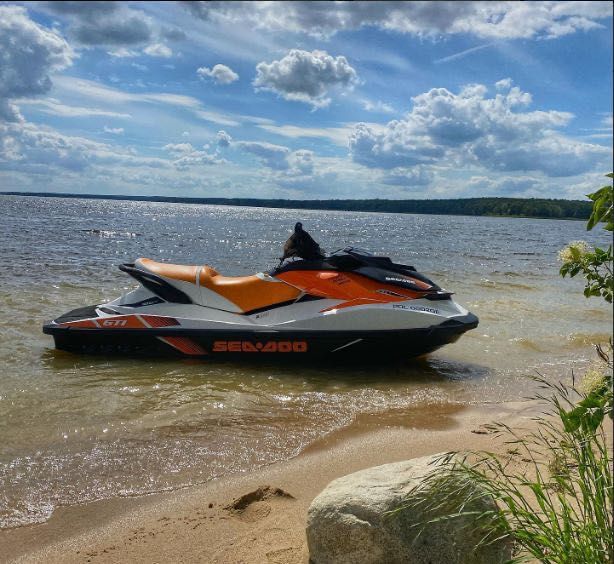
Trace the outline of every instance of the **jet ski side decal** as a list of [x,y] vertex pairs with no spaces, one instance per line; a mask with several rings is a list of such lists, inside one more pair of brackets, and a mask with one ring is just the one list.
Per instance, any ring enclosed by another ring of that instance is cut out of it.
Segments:
[[260,352],[265,353],[304,353],[308,351],[308,343],[305,341],[272,341],[262,342],[240,341],[214,341],[212,352],[239,352],[256,353]]
[[179,320],[171,317],[147,315],[126,315],[121,316],[102,318],[93,318],[61,323],[57,324],[64,327],[87,328],[124,329],[135,329],[157,327],[165,327],[180,326]]

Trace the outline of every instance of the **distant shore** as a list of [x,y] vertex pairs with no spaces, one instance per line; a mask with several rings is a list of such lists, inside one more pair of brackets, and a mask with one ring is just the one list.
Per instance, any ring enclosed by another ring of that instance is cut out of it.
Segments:
[[295,209],[413,214],[479,216],[577,220],[586,220],[591,214],[592,202],[579,200],[487,197],[479,198],[407,200],[372,199],[289,200],[285,199],[237,198],[193,198],[164,196],[85,194],[44,192],[23,192],[10,191],[0,192],[0,196],[9,196],[73,198],[103,200],[138,201],[209,205]]
[[[307,564],[309,558],[305,537],[307,510],[314,497],[333,479],[364,468],[450,450],[483,449],[505,453],[509,445],[496,441],[484,425],[496,420],[518,428],[532,428],[535,424],[532,418],[540,411],[539,403],[520,402],[474,406],[448,406],[410,419],[399,413],[396,419],[383,422],[380,416],[367,416],[360,418],[347,428],[319,440],[296,458],[247,473],[230,475],[207,483],[170,492],[138,497],[117,498],[76,506],[58,508],[47,523],[0,531],[0,554],[9,562],[45,563],[188,562],[275,564]],[[275,497],[259,500],[256,495],[244,510],[236,511],[230,506],[236,500],[262,486],[284,489],[293,498]]]

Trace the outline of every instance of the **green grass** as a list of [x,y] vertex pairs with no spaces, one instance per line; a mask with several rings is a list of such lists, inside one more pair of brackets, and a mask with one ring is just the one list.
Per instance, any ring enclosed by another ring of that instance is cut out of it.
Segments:
[[[435,471],[425,479],[425,484],[410,494],[412,509],[419,509],[427,516],[421,527],[441,520],[454,519],[467,515],[464,509],[483,496],[493,498],[499,508],[474,514],[475,527],[489,532],[482,536],[481,544],[487,544],[505,538],[514,542],[515,554],[512,563],[537,559],[543,563],[574,564],[610,563],[614,561],[612,509],[614,505],[612,470],[612,457],[604,425],[611,425],[610,417],[604,416],[611,411],[611,377],[606,388],[610,398],[609,407],[583,409],[578,413],[578,403],[591,406],[591,392],[580,392],[574,388],[537,379],[552,395],[539,397],[550,406],[530,430],[514,429],[500,422],[489,426],[493,435],[502,437],[507,447],[507,454],[502,456],[491,452],[448,453],[438,462],[446,465],[447,471]],[[435,499],[425,493],[434,489],[449,494]],[[571,414],[579,414],[578,424],[568,424]]]

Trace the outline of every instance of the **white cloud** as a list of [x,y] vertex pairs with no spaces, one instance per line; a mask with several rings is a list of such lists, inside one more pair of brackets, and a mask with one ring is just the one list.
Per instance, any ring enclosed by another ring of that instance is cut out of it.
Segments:
[[38,107],[43,113],[65,117],[77,117],[100,116],[123,118],[131,118],[130,114],[117,112],[95,108],[76,106],[64,104],[57,100],[50,97],[45,99],[22,99],[16,100],[21,106],[28,105]]
[[197,68],[197,74],[202,78],[208,77],[213,78],[216,84],[229,84],[239,79],[239,75],[226,65],[221,64],[217,64],[211,69],[204,67]]
[[113,104],[131,102],[138,102],[161,103],[191,109],[196,109],[201,107],[200,101],[195,98],[185,95],[169,93],[135,93],[127,92],[101,84],[97,82],[89,80],[64,76],[58,76],[54,83],[64,91],[86,98],[102,101]]
[[62,2],[53,2],[39,3],[38,7],[68,19],[70,23],[68,30],[70,36],[83,45],[92,46],[103,45],[120,47],[125,46],[140,45],[148,42],[153,34],[153,25],[151,19],[142,12],[128,7],[125,3],[99,1],[82,2],[64,1]]
[[181,106],[187,108],[197,109],[201,105],[200,101],[193,97],[180,94],[168,93],[139,93],[135,94],[131,93],[125,93],[129,100],[134,101],[142,101],[157,102],[177,106]]
[[[339,183],[337,178],[339,173],[339,166],[336,162],[333,166],[323,166],[324,159],[318,159],[313,151],[305,149],[292,151],[286,147],[267,144],[250,142],[249,145],[244,144],[242,148],[258,156],[266,168],[256,171],[264,184],[271,184],[290,191],[284,197],[303,197],[307,195],[331,193],[333,186],[336,193]],[[239,141],[235,146],[241,146]]]
[[[604,186],[608,181],[602,171],[599,172],[587,174],[577,178],[575,183],[562,187],[559,184],[550,191],[557,194],[557,197],[561,197],[573,199],[585,199],[587,194],[594,192],[596,187]],[[563,191],[561,194],[561,187]]]
[[293,49],[283,58],[270,63],[260,62],[256,67],[256,77],[253,84],[258,89],[273,91],[287,100],[298,101],[310,104],[315,108],[324,107],[330,104],[331,99],[327,96],[331,89],[352,88],[358,81],[357,73],[349,64],[344,56],[333,57],[324,51],[315,50],[311,52]]
[[161,33],[162,37],[170,41],[183,41],[187,39],[185,32],[178,28],[162,28]]
[[209,110],[199,110],[201,109],[195,111],[195,114],[203,120],[226,126],[237,126],[241,123],[229,115],[222,113]]
[[313,151],[302,149],[290,153],[287,157],[288,167],[289,165],[288,174],[295,176],[308,176],[313,174],[314,170],[314,159],[315,155]]
[[395,112],[394,108],[389,104],[385,103],[381,101],[373,102],[367,99],[362,101],[363,107],[366,111],[378,113],[385,113],[390,114]]
[[172,57],[173,53],[171,49],[167,46],[161,43],[156,43],[149,45],[144,49],[144,53],[148,55],[153,57],[168,58]]
[[[50,74],[70,65],[75,55],[67,42],[54,31],[46,29],[29,19],[25,10],[17,6],[0,6],[0,110],[5,110],[5,123],[0,118],[0,164],[3,169],[22,173],[47,174],[54,170],[79,171],[92,166],[110,164],[128,166],[161,167],[168,166],[167,161],[139,156],[129,149],[96,142],[82,137],[64,135],[51,128],[27,122],[20,116],[15,106],[10,106],[11,100],[17,99],[22,104],[36,104],[45,112],[66,117],[101,116],[130,118],[129,114],[86,107],[66,105],[53,98],[41,100],[25,99],[48,92],[51,87]],[[120,133],[121,128],[105,130]]]
[[222,164],[226,162],[225,160],[220,158],[217,154],[211,154],[205,151],[194,151],[179,158],[173,162],[173,166],[179,169],[186,169],[190,167],[202,165],[213,165]]
[[408,187],[418,187],[422,188],[428,185],[433,181],[434,177],[433,173],[423,166],[417,166],[411,169],[397,168],[392,170],[382,178],[382,183],[389,185]]
[[113,105],[128,103],[138,104],[142,103],[163,104],[170,106],[183,108],[190,111],[198,118],[224,126],[236,126],[241,124],[236,118],[254,119],[247,116],[235,116],[209,109],[205,110],[199,100],[193,97],[181,94],[149,92],[138,93],[134,92],[128,92],[92,81],[63,76],[59,76],[56,81],[56,85],[63,94],[70,95],[77,95],[82,98]]
[[319,128],[315,127],[303,127],[291,125],[260,124],[258,127],[275,134],[290,138],[325,138],[340,146],[347,146],[349,135],[354,127]]
[[316,171],[316,157],[314,151],[303,149],[291,151],[288,147],[261,142],[248,141],[240,141],[232,144],[243,151],[257,156],[263,165],[269,169],[265,174],[267,180],[281,187],[302,192],[314,192],[323,187],[330,187],[337,173],[333,171]]
[[40,7],[45,8],[53,13],[61,15],[70,15],[85,19],[104,16],[117,12],[119,6],[117,2],[100,0],[85,2],[81,0],[66,0],[61,2],[44,2]]
[[239,125],[238,121],[229,115],[211,110],[204,110],[199,100],[193,97],[180,94],[147,92],[139,93],[127,92],[92,81],[67,77],[58,77],[57,84],[64,90],[84,97],[111,103],[160,103],[192,110],[196,116],[204,120],[213,122],[221,125],[234,126]]
[[[357,123],[347,123],[339,127],[303,127],[291,125],[277,125],[266,123],[257,125],[260,128],[275,134],[290,138],[325,138],[337,145],[347,147],[349,138]],[[369,128],[376,132],[384,131],[386,126],[375,123],[365,123]]]
[[524,193],[533,188],[538,184],[538,180],[531,177],[504,177],[496,178],[481,176],[472,176],[466,184],[467,192],[506,197],[519,197]]
[[443,157],[445,150],[432,141],[428,136],[415,133],[409,129],[407,122],[403,121],[391,121],[383,132],[378,133],[366,124],[357,124],[349,137],[349,148],[353,160],[368,167],[390,169],[401,167],[410,167],[420,164],[433,162]]
[[174,167],[181,170],[200,165],[213,165],[225,163],[226,161],[220,158],[218,152],[210,153],[207,151],[208,145],[204,147],[205,151],[200,151],[196,149],[189,143],[178,143],[174,144],[167,144],[162,148],[175,158],[172,163]]
[[0,5],[0,120],[14,121],[21,119],[18,108],[11,103],[15,98],[36,96],[47,93],[52,87],[50,75],[54,72],[70,66],[75,55],[68,43],[56,32],[41,26],[30,19],[22,6]]
[[100,18],[80,19],[70,31],[77,41],[85,45],[103,45],[114,46],[143,44],[151,38],[152,32],[149,19],[140,12],[125,9],[121,14]]
[[136,51],[123,47],[119,47],[121,48],[113,49],[107,52],[109,55],[115,58],[132,58],[140,56],[140,53]]
[[248,115],[238,115],[237,117],[243,121],[255,124],[259,126],[264,125],[271,124],[275,124],[275,121],[271,119],[258,116]]
[[107,165],[142,166],[158,168],[168,166],[168,162],[162,159],[141,157],[122,147],[97,142],[81,137],[64,135],[50,128],[26,122],[0,123],[0,164],[3,169],[18,170],[29,172],[48,172],[55,169],[63,169],[71,171],[81,171],[93,165]]
[[353,1],[327,2],[295,1],[282,4],[275,2],[182,2],[195,16],[205,19],[233,22],[248,22],[258,28],[277,31],[305,33],[320,38],[329,37],[340,31],[354,30],[364,27],[375,27],[380,29],[420,36],[438,37],[442,35],[467,34],[489,39],[540,38],[553,38],[599,27],[601,20],[612,16],[612,3],[604,1],[592,2],[543,1],[523,2],[506,1],[494,2],[475,1],[403,2],[384,1],[378,2]]
[[164,150],[174,155],[182,155],[191,153],[197,150],[189,143],[179,143],[177,144],[168,144],[163,147],[163,151]]
[[569,113],[557,111],[525,111],[532,97],[507,81],[499,81],[500,92],[488,99],[485,85],[467,85],[457,95],[443,88],[436,88],[413,98],[413,109],[401,120],[391,121],[383,132],[377,133],[364,124],[357,125],[350,137],[350,152],[354,161],[369,167],[388,169],[438,162],[451,162],[458,166],[477,165],[493,171],[538,171],[550,176],[570,176],[591,170],[598,164],[603,165],[609,157],[610,150],[602,146],[585,143],[563,135],[556,130],[567,125],[573,116]]
[[599,127],[587,129],[587,131],[593,132],[584,136],[586,137],[596,139],[609,139],[613,137],[613,130],[614,126],[612,114],[606,114],[602,116]]
[[264,142],[250,141],[240,141],[233,144],[244,152],[250,153],[258,157],[267,167],[278,170],[284,170],[289,167],[287,158],[291,150],[287,147]]
[[124,133],[124,128],[118,127],[120,128],[114,128],[106,126],[104,126],[104,132],[116,135],[120,135]]
[[511,78],[507,78],[500,80],[495,83],[495,86],[498,91],[505,90],[509,90],[512,86],[513,82]]
[[[325,196],[338,195],[337,191],[339,186],[338,173],[334,171],[329,171],[306,175],[295,175],[281,174],[273,175],[271,179],[276,184],[281,187],[296,192],[290,195],[296,197],[312,196],[316,195]],[[350,193],[350,197],[355,197],[357,192]],[[331,194],[331,190],[334,186],[335,193]]]
[[232,141],[232,137],[227,133],[223,130],[219,130],[216,136],[217,144],[220,147],[228,147]]

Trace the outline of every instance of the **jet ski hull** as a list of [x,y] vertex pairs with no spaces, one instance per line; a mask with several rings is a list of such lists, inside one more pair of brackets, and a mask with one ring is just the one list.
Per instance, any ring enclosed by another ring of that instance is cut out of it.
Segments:
[[332,357],[389,359],[414,357],[426,354],[455,341],[465,332],[476,327],[478,323],[477,317],[468,313],[429,327],[396,330],[285,330],[261,328],[255,330],[237,329],[199,329],[168,326],[137,328],[105,327],[102,317],[100,327],[65,326],[67,321],[78,324],[80,318],[95,322],[96,305],[71,312],[43,326],[44,333],[52,335],[57,349],[78,353],[106,355],[173,357],[181,356],[193,358],[247,360],[268,359],[301,361],[310,358]]

